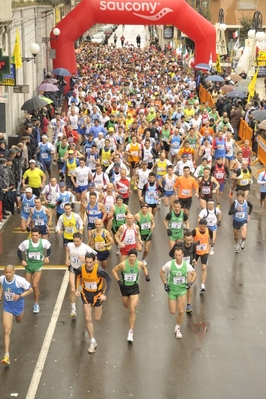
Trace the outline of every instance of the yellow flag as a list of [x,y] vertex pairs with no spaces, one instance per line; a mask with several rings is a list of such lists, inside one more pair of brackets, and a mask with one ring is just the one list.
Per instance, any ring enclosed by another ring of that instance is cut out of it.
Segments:
[[215,56],[217,57],[216,60],[216,64],[215,68],[218,73],[221,73],[222,71],[220,63],[220,55],[218,54]]
[[254,75],[251,81],[248,86],[249,95],[248,98],[248,102],[250,102],[251,98],[254,97],[255,91],[256,82],[259,68],[257,68],[257,70]]
[[20,38],[18,29],[16,29],[16,34],[15,43],[14,47],[12,60],[15,65],[16,69],[20,67],[22,67],[21,49],[20,44]]

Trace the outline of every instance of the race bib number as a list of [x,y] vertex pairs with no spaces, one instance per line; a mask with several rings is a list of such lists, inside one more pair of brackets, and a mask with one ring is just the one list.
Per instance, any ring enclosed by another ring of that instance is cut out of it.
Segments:
[[126,194],[128,190],[127,188],[119,188],[119,193],[122,194]]
[[131,154],[132,156],[137,157],[138,155],[138,151],[132,151]]
[[224,175],[223,173],[216,173],[216,179],[222,179]]
[[183,257],[183,261],[184,260],[189,263],[190,263],[190,256],[185,256],[187,257]]
[[100,250],[104,249],[104,243],[102,242],[95,242],[95,248],[96,250]]
[[41,253],[39,252],[29,252],[28,255],[28,259],[35,260],[41,260]]
[[125,215],[123,214],[117,214],[116,216],[116,220],[119,221],[124,221],[125,219]]
[[185,196],[190,196],[190,190],[188,190],[182,189],[181,194]]
[[16,295],[15,293],[5,292],[4,294],[6,302],[7,301],[13,301],[14,299],[14,295]]
[[241,219],[245,219],[245,212],[236,212],[235,216],[236,214],[236,218]]
[[78,182],[79,185],[85,185],[87,183],[86,179],[79,179]]
[[89,219],[89,223],[95,224],[95,222],[97,219],[97,217],[94,217],[90,216]]
[[126,237],[124,241],[125,244],[133,244],[135,241],[133,237]]
[[151,225],[151,223],[149,222],[145,223],[141,223],[141,230],[145,230],[150,229]]
[[48,154],[46,153],[41,153],[41,158],[44,159],[48,159]]
[[66,233],[69,234],[74,234],[74,227],[66,227],[65,230]]
[[44,225],[44,220],[42,219],[37,219],[33,222],[35,222],[35,226],[40,226]]
[[249,184],[249,180],[245,179],[241,179],[240,181],[240,185],[243,186],[244,186]]
[[198,251],[205,251],[207,248],[207,244],[199,244],[201,245],[197,245],[196,248]]
[[137,278],[137,274],[135,273],[125,273],[124,276],[124,280],[128,282],[136,282]]
[[30,209],[32,209],[28,206],[25,206],[24,209],[25,214],[26,213],[30,213]]
[[206,186],[203,186],[202,189],[202,194],[206,195],[210,194],[210,187]]
[[186,281],[186,277],[184,276],[180,276],[182,277],[173,277],[173,284],[177,285],[182,284],[184,284]]
[[95,282],[85,282],[85,288],[89,290],[97,290],[97,283]]
[[71,256],[71,264],[73,265],[77,265],[81,263],[79,257]]
[[180,222],[172,222],[171,224],[171,228],[176,229],[181,229],[182,225],[182,223]]

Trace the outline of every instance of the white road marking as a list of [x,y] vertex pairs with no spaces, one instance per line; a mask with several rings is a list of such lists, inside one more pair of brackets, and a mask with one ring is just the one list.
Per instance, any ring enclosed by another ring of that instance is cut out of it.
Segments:
[[35,368],[31,381],[27,394],[26,399],[34,399],[36,396],[41,377],[44,369],[46,360],[56,326],[59,316],[68,285],[69,278],[69,274],[67,270],[66,270],[58,295],[51,319],[44,340]]

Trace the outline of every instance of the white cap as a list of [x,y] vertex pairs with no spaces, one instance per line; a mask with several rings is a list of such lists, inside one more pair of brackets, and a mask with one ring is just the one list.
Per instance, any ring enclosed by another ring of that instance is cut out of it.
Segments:
[[32,159],[28,162],[31,163],[35,163],[37,162],[33,159]]
[[[57,137],[63,137],[63,133],[58,133]],[[42,137],[43,137],[43,136],[42,135]]]
[[25,193],[32,193],[33,192],[31,187],[27,187],[25,190]]
[[48,139],[47,135],[42,135],[42,138]]

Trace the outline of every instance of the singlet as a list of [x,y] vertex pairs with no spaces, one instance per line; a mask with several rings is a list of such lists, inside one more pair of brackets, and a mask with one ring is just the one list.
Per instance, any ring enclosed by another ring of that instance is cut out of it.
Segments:
[[141,189],[141,191],[146,183],[147,183],[150,170],[148,169],[145,171],[144,171],[141,169],[140,169],[136,171],[136,175],[138,176],[138,189]]
[[43,249],[42,239],[39,239],[38,245],[35,247],[33,244],[31,239],[29,239],[29,244],[28,248],[25,252],[28,266],[33,265],[37,267],[42,267],[43,265],[44,256]]
[[37,211],[35,207],[33,208],[32,219],[33,223],[34,221],[34,226],[36,227],[45,226],[47,223],[48,219],[47,214],[46,214],[44,209],[46,209],[43,205],[40,211]]
[[151,213],[150,215],[149,211],[145,217],[141,211],[139,211],[139,214],[140,218],[138,222],[138,225],[140,229],[140,234],[143,236],[149,235],[151,232]]
[[52,186],[51,184],[48,184],[48,193],[45,194],[49,204],[51,204],[55,205],[57,201],[57,194],[59,191],[59,186],[57,183],[56,186]]
[[199,231],[199,227],[194,230],[196,231],[196,235],[194,237],[194,242],[200,241],[200,244],[196,246],[196,254],[199,255],[208,254],[209,252],[209,230],[206,228],[205,232],[203,233]]
[[156,181],[152,186],[149,182],[146,185],[145,197],[145,201],[146,203],[151,205],[153,204],[157,204],[158,202],[158,189]]
[[71,217],[69,220],[64,213],[63,215],[64,236],[64,238],[68,240],[73,240],[73,235],[76,231],[77,233],[77,223],[75,217],[75,215],[72,211],[71,216]]
[[88,166],[91,170],[95,171],[96,167],[96,165],[95,161],[97,161],[99,157],[98,153],[92,154],[91,155],[91,151],[92,150],[88,149],[86,151],[87,158],[86,156],[86,166]]
[[112,195],[107,195],[106,193],[104,196],[103,203],[107,214],[109,214],[112,207],[113,206],[115,205],[115,201],[116,201],[115,197],[112,193]]
[[245,174],[241,168],[241,175],[242,177],[237,179],[237,185],[240,186],[244,186],[242,187],[249,185],[250,183],[251,174],[249,170],[247,168],[247,172],[246,170]]
[[130,161],[133,162],[138,162],[139,160],[139,145],[138,143],[134,144],[131,142],[129,147],[130,157]]
[[220,168],[216,163],[215,168],[213,174],[213,175],[219,183],[224,183],[225,177],[225,169],[223,163]]
[[95,228],[93,231],[92,229],[92,237],[94,240],[94,246],[95,250],[99,252],[103,252],[111,249],[111,246],[105,247],[100,247],[99,244],[104,243],[105,245],[107,241],[106,239],[106,235],[108,231],[106,229],[102,229],[102,233],[100,235],[96,232]]
[[126,208],[125,204],[122,204],[120,208],[116,203],[114,206],[115,208],[114,213],[114,217],[112,223],[113,227],[119,228],[117,227],[119,227],[125,223]]
[[[4,276],[0,276],[4,279],[0,282],[2,283],[4,299],[5,299],[4,306],[4,311],[5,309],[5,302],[14,302],[15,303],[11,305],[17,308],[18,302],[20,306],[22,302],[23,304],[25,299],[20,297],[18,301],[13,300],[14,295],[19,295],[23,293],[24,289],[23,288],[18,286],[17,280],[21,278],[20,276],[14,275],[14,279],[11,281],[7,281],[6,277]],[[29,289],[31,287],[30,283],[29,285]],[[10,308],[9,311],[10,313]]]
[[248,205],[246,200],[245,199],[243,204],[240,204],[236,199],[235,201],[235,209],[240,208],[233,216],[233,219],[238,222],[242,222],[247,220],[248,212]]
[[226,145],[225,140],[223,137],[221,140],[217,138],[216,137],[215,144],[217,148],[215,148],[215,156],[216,158],[220,156],[223,157],[225,156],[226,150]]
[[209,180],[205,180],[203,176],[200,184],[201,195],[204,196],[206,195],[209,196],[212,194],[212,187],[211,176],[207,179]]
[[174,190],[174,185],[176,180],[176,176],[174,175],[173,174],[172,179],[171,177],[170,179],[168,174],[166,174],[163,181],[164,190],[167,192],[173,192]]
[[234,143],[232,139],[231,138],[229,142],[228,140],[225,141],[226,153],[226,157],[233,157],[234,155]]
[[48,143],[44,144],[41,141],[39,144],[40,158],[41,160],[46,162],[50,162],[52,158],[51,155],[50,149]]
[[196,149],[197,141],[197,137],[195,134],[193,138],[191,136],[187,136],[187,139],[190,145],[190,148]]
[[186,290],[187,276],[187,266],[186,261],[183,261],[181,266],[179,269],[176,265],[175,259],[171,261],[170,272],[168,278],[168,282],[170,290],[175,293],[181,291]]
[[110,165],[111,161],[111,146],[109,149],[105,150],[105,147],[102,148],[101,157],[101,163],[104,167],[108,167]]
[[31,199],[27,199],[26,194],[22,194],[21,198],[22,202],[22,216],[26,216],[28,217],[30,213],[31,208],[34,208],[35,204],[34,205],[34,201],[36,197],[35,194],[34,196],[33,194]]
[[78,167],[77,163],[77,159],[75,158],[74,157],[71,164],[68,158],[66,161],[67,173],[68,176],[71,176],[73,170],[77,168]]
[[250,148],[247,148],[243,146],[241,149],[242,149],[242,159],[250,164],[251,150]]
[[[60,192],[59,196],[57,200],[57,205],[56,210],[57,213],[62,214],[64,213],[64,206],[66,203],[70,203],[71,199],[71,197],[70,192],[66,191],[63,193]],[[60,203],[59,205],[58,203],[59,201]]]
[[64,160],[65,153],[66,153],[69,147],[68,146],[67,144],[65,147],[63,147],[61,142],[57,145],[57,149],[58,157],[60,162],[63,162]]
[[162,161],[159,159],[158,158],[157,165],[157,175],[162,176],[164,176],[166,173],[167,164],[167,160]]
[[183,229],[184,215],[183,211],[179,211],[181,212],[177,215],[172,209],[171,214],[171,218],[168,222],[169,228],[171,229],[172,235],[173,236],[180,235],[180,233],[183,233]]
[[171,148],[175,150],[180,148],[180,143],[181,141],[180,136],[173,135],[171,138]]
[[81,270],[82,288],[86,291],[91,292],[97,292],[102,290],[103,286],[103,279],[102,277],[98,277],[97,270],[98,272],[98,264],[95,264],[92,271],[88,272],[86,269],[86,267],[84,263],[81,268]]
[[163,130],[162,128],[161,135],[161,139],[163,142],[167,142],[169,140],[170,136],[170,129],[166,130]]
[[97,201],[92,209],[88,203],[87,207],[88,223],[89,224],[95,224],[95,221],[98,219],[102,219],[103,214],[102,214],[101,210],[98,209],[98,201]]
[[136,226],[137,225],[133,224],[132,228],[128,228],[125,223],[124,226],[124,228],[122,233],[121,236],[120,240],[123,244],[132,246],[135,245],[136,245],[136,241],[137,233]]
[[130,264],[128,259],[126,259],[125,262],[125,267],[124,271],[121,272],[123,283],[126,286],[131,286],[138,283],[139,275],[139,271],[138,260],[136,260],[133,266]]

